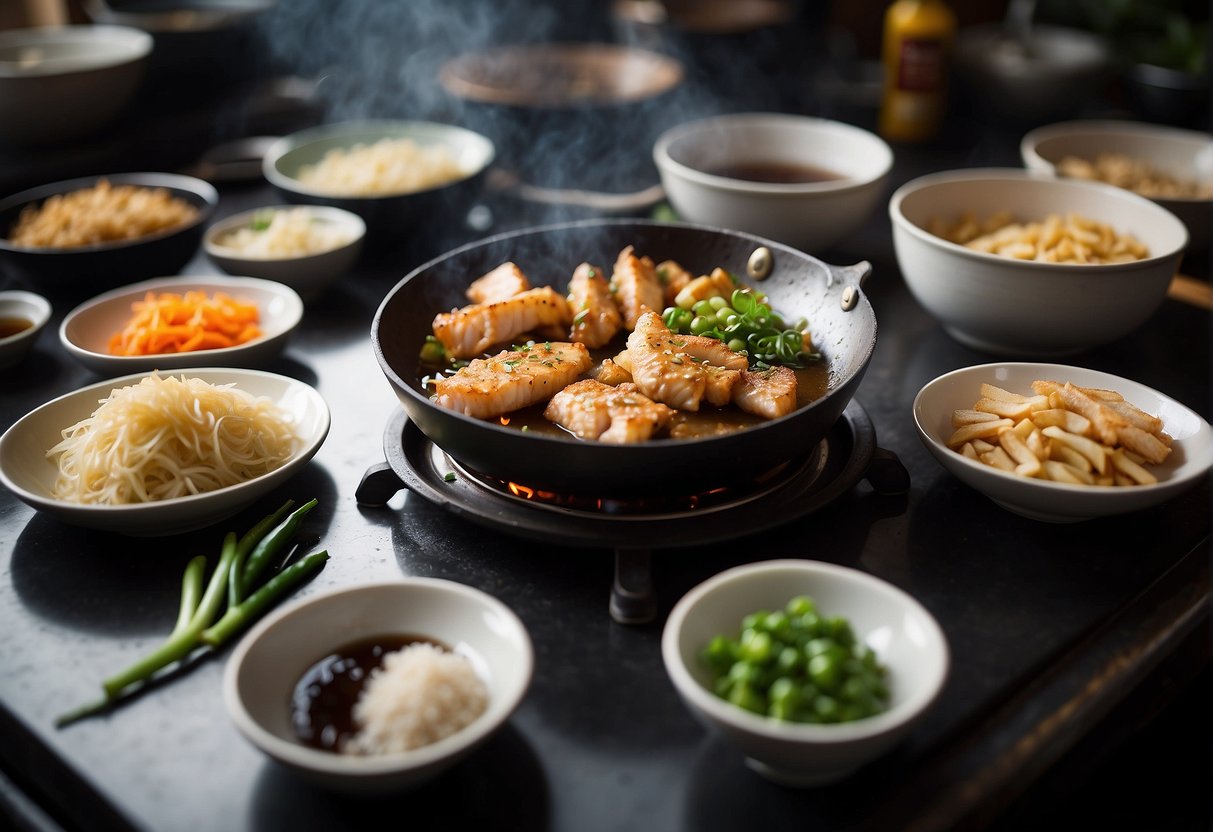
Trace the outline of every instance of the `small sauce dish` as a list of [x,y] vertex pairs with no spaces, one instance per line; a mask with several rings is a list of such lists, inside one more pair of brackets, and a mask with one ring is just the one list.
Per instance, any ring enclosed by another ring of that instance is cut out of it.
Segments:
[[[394,581],[350,585],[296,601],[265,618],[240,641],[228,662],[223,681],[224,702],[237,729],[249,742],[308,782],[333,791],[361,794],[387,793],[415,787],[435,777],[479,747],[506,722],[524,698],[533,674],[533,647],[524,625],[505,604],[483,591],[450,580],[410,577]],[[347,754],[313,746],[300,737],[293,720],[292,701],[306,673],[329,655],[370,639],[385,642],[401,638],[433,642],[466,659],[487,690],[487,708],[462,728],[435,741],[406,750],[364,755]]]
[[50,319],[52,310],[51,304],[41,296],[27,291],[14,290],[0,292],[0,370],[15,366],[24,360],[42,330]]
[[304,206],[284,205],[259,208],[229,217],[212,225],[203,236],[203,248],[212,261],[229,274],[249,276],[278,282],[291,287],[306,301],[316,300],[336,281],[348,273],[360,256],[367,225],[357,214],[331,206]]

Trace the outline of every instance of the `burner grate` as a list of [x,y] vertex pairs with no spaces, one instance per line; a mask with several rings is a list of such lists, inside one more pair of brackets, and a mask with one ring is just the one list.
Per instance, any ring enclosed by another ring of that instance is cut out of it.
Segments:
[[403,488],[465,519],[515,536],[588,548],[614,548],[616,556],[616,572],[611,603],[612,618],[623,623],[645,623],[656,614],[648,565],[652,550],[698,545],[734,538],[775,527],[819,510],[865,479],[880,494],[903,494],[909,490],[909,474],[895,455],[876,446],[875,431],[867,412],[854,399],[827,435],[812,451],[749,483],[742,484],[688,506],[689,495],[657,504],[627,505],[615,500],[603,507],[595,498],[576,495],[537,501],[511,492],[507,482],[471,471],[434,444],[399,410],[384,431],[385,462],[369,467],[355,494],[359,503],[384,506]]

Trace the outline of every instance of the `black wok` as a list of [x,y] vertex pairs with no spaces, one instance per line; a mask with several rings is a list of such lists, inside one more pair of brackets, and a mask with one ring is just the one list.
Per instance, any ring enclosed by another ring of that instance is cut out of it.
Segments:
[[[877,327],[874,313],[859,285],[870,269],[867,263],[844,267],[832,266],[798,251],[751,235],[697,226],[623,220],[593,220],[508,233],[457,249],[413,270],[388,293],[373,319],[371,335],[376,357],[411,420],[437,445],[468,468],[499,478],[557,492],[614,496],[696,492],[757,476],[813,448],[824,437],[854,395],[874,351]],[[514,260],[537,286],[547,284],[563,292],[574,267],[584,260],[609,268],[622,248],[630,244],[656,261],[673,258],[697,275],[718,266],[745,277],[752,252],[764,246],[771,250],[773,266],[768,277],[757,285],[769,296],[772,307],[790,318],[807,316],[816,344],[829,368],[829,388],[821,399],[782,418],[728,434],[687,440],[661,439],[633,446],[619,446],[520,431],[444,409],[431,402],[420,386],[419,352],[436,313],[467,304],[464,291],[472,280],[503,262]]]

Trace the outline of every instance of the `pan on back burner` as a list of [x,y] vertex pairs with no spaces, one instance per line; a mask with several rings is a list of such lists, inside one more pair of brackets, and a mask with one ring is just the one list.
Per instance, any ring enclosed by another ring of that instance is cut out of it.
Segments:
[[609,608],[612,619],[622,624],[645,624],[655,619],[657,608],[651,577],[651,551],[721,541],[773,528],[819,510],[865,479],[878,494],[899,495],[910,490],[909,474],[895,454],[877,446],[874,427],[865,409],[853,399],[823,440],[811,450],[753,479],[701,493],[632,500],[605,499],[592,495],[546,492],[470,470],[429,440],[400,409],[388,423],[384,436],[385,462],[370,466],[355,493],[359,504],[383,507],[403,488],[467,520],[515,536],[588,548],[614,548],[615,573]]

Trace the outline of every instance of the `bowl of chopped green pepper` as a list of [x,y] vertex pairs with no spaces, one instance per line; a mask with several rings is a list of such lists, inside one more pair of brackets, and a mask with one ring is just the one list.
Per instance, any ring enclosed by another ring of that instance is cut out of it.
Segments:
[[787,559],[752,563],[724,571],[690,590],[672,609],[662,635],[663,661],[673,684],[693,716],[742,750],[750,767],[774,782],[799,787],[823,785],[843,779],[902,740],[936,700],[948,675],[950,656],[946,637],[929,611],[904,591],[863,571],[816,561]]

